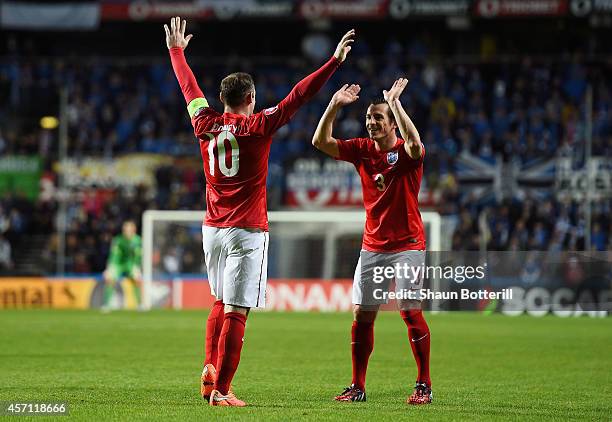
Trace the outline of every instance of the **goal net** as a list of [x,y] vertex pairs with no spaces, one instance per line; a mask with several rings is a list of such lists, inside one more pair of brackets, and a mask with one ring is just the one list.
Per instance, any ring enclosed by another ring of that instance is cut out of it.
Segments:
[[[359,255],[366,212],[358,211],[278,211],[268,213],[269,221],[270,243],[268,263],[268,286],[274,287],[276,282],[282,283],[271,292],[275,305],[273,309],[318,310],[343,310],[350,305],[350,295],[342,296],[342,292],[350,291],[350,284]],[[142,229],[143,249],[143,306],[148,309],[155,307],[190,308],[206,307],[212,301],[206,280],[207,275],[203,257],[201,227],[205,212],[193,211],[165,211],[149,210],[144,213]],[[423,212],[422,216],[426,231],[428,250],[437,251],[441,249],[441,218],[437,212]],[[300,304],[300,299],[313,303]]]

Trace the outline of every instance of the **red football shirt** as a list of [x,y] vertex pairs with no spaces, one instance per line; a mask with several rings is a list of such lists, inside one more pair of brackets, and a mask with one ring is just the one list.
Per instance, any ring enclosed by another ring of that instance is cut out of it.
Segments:
[[199,139],[204,171],[206,179],[206,196],[207,212],[205,222],[207,226],[224,227],[238,227],[268,229],[266,191],[266,182],[268,170],[268,160],[273,133],[288,121],[295,111],[281,103],[276,107],[262,111],[249,117],[243,115],[227,113],[222,114],[208,107],[199,110],[192,120],[196,135]]
[[368,138],[357,138],[344,141],[338,140],[339,155],[337,159],[353,163],[360,175],[364,202],[366,210],[366,219],[362,248],[374,252],[396,252],[408,250],[424,250],[426,241],[422,219],[418,207],[418,197],[423,171],[424,148],[420,159],[414,160],[406,153],[403,140],[399,138],[392,149],[382,152],[376,149],[376,143]]
[[301,106],[314,96],[340,65],[339,61],[333,56],[321,67],[297,83],[288,95],[278,105],[247,117],[246,115],[218,112],[209,107],[186,60],[182,48],[174,47],[169,50],[173,68],[188,107],[195,135],[199,140],[206,181],[206,195],[207,211],[204,224],[216,227],[234,227],[268,229],[266,191],[268,163],[272,135],[281,127],[288,122]]

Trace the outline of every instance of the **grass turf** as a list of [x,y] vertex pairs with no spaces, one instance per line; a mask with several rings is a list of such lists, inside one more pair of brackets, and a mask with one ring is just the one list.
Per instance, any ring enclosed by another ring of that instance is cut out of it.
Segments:
[[0,311],[0,401],[68,401],[71,419],[94,420],[127,420],[159,418],[186,420],[209,418],[285,420],[305,419],[320,420],[394,420],[412,417],[421,420],[501,419],[562,420],[573,419],[606,420],[612,417],[612,319],[484,316],[479,314],[452,313],[427,316],[432,333],[432,369],[434,404],[426,407],[410,407],[404,402],[413,384],[416,370],[406,336],[405,325],[396,313],[382,313],[376,323],[375,346],[368,372],[368,401],[364,403],[336,403],[330,399],[350,382],[350,314],[253,313],[248,323],[241,363],[234,381],[235,390],[250,406],[242,409],[211,408],[199,398],[199,375],[201,368],[205,312],[154,311],[149,313],[117,312],[106,315],[93,311],[40,311]]

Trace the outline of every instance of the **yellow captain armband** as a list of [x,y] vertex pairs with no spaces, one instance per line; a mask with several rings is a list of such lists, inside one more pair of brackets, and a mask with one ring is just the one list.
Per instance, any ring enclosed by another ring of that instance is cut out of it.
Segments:
[[187,108],[190,118],[193,118],[196,113],[199,109],[209,107],[209,105],[206,99],[202,97],[200,97],[192,100],[187,106]]

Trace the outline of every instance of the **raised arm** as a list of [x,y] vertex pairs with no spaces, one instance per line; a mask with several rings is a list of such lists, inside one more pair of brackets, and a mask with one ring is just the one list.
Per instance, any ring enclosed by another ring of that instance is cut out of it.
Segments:
[[399,97],[408,83],[408,79],[400,78],[394,82],[393,87],[388,91],[383,89],[383,94],[394,116],[402,137],[405,141],[404,147],[406,152],[411,158],[416,160],[420,159],[423,153],[423,148],[419,134],[415,126],[404,109],[399,99]]
[[296,85],[288,96],[284,100],[292,106],[294,102],[298,107],[310,99],[313,95],[317,93],[337,68],[346,58],[348,53],[351,49],[350,45],[354,40],[355,31],[350,29],[342,38],[338,44],[333,56],[323,66],[300,81]]
[[172,17],[169,29],[167,25],[163,25],[166,35],[166,42],[169,52],[174,72],[176,76],[185,99],[190,117],[193,117],[196,111],[203,107],[208,107],[208,103],[198,85],[194,75],[186,61],[184,54],[184,50],[194,35],[190,34],[185,37],[186,20],[181,21],[180,17]]
[[348,53],[351,49],[351,44],[354,40],[355,31],[350,29],[342,38],[338,44],[333,56],[321,67],[297,83],[288,95],[280,102],[276,108],[271,109],[267,116],[268,118],[266,125],[268,133],[273,132],[288,122],[292,116],[296,113],[299,108],[314,96],[337,69],[342,62],[346,59]]
[[333,96],[318,124],[312,140],[312,144],[321,151],[335,158],[339,158],[339,152],[338,141],[332,135],[333,124],[335,120],[337,113],[342,106],[352,103],[358,99],[358,94],[360,90],[360,86],[355,84],[351,85],[346,84],[336,92]]

